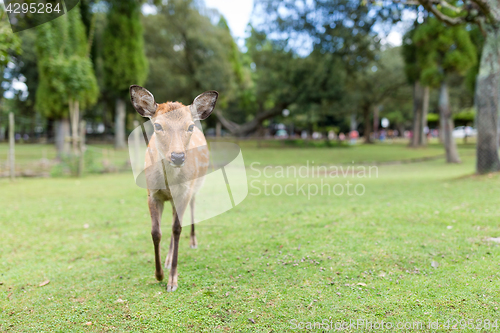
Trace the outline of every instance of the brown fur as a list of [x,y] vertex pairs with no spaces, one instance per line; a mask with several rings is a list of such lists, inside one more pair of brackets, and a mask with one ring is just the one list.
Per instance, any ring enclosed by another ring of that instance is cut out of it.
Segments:
[[178,102],[168,102],[160,104],[159,104],[155,114],[154,117],[156,117],[160,115],[180,108],[185,107],[182,103]]

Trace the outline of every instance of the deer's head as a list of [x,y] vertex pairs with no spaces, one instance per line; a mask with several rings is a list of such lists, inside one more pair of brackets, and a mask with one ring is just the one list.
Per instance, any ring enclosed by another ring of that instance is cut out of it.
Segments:
[[176,167],[180,167],[184,165],[186,158],[186,152],[193,134],[200,131],[194,122],[206,119],[212,112],[215,106],[218,96],[217,91],[207,91],[196,97],[191,105],[187,106],[177,102],[169,102],[160,104],[156,103],[153,95],[147,89],[133,84],[130,88],[131,101],[134,107],[139,114],[144,117],[150,118],[154,128],[156,144],[158,150],[164,159],[168,161],[171,166]]

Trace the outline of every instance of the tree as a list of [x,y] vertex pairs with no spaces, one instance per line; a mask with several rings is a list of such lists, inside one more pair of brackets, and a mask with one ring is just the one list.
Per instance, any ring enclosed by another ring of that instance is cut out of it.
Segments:
[[[11,61],[13,56],[21,53],[21,42],[17,35],[13,33],[11,28],[6,18],[6,14],[2,5],[0,8],[0,79],[1,77],[0,83],[2,83],[6,66]],[[0,100],[3,99],[4,88],[3,84],[0,84]]]
[[157,14],[143,17],[145,32],[145,45],[150,71],[146,85],[153,92],[158,101],[176,100],[185,102],[192,101],[194,97],[207,90],[216,90],[221,94],[217,105],[217,109],[225,109],[230,102],[236,99],[238,89],[236,64],[231,59],[239,56],[237,48],[222,16],[214,12],[210,17],[201,14],[205,9],[201,5],[191,1],[172,0],[157,6]]
[[365,5],[364,1],[350,0],[316,0],[306,1],[284,0],[256,0],[254,15],[259,15],[264,18],[259,29],[268,34],[275,33],[275,39],[281,39],[289,49],[297,50],[307,48],[312,42],[312,48],[324,53],[340,55],[348,70],[353,71],[367,66],[374,57],[380,45],[380,39],[378,35],[373,29],[377,22],[399,18],[398,6],[380,9],[376,7],[371,8]]
[[373,143],[370,135],[373,129],[371,118],[372,112],[388,99],[396,95],[398,91],[405,87],[405,78],[401,74],[403,71],[403,62],[398,48],[393,48],[383,51],[379,56],[379,60],[369,63],[373,66],[358,71],[351,74],[351,78],[348,84],[346,99],[351,108],[356,108],[362,110],[363,122],[363,134],[365,143]]
[[107,16],[107,24],[103,38],[104,48],[103,52],[104,66],[103,64],[105,88],[116,98],[115,121],[115,148],[122,149],[126,147],[125,138],[126,102],[125,101],[130,84],[143,85],[147,77],[148,71],[148,65],[144,50],[143,29],[140,18],[141,2],[134,0],[113,0],[109,2],[109,10]]
[[419,56],[417,60],[419,66],[421,70],[419,79],[426,85],[440,88],[439,107],[445,149],[446,151],[446,159],[448,163],[459,163],[460,161],[455,141],[452,135],[454,126],[450,104],[449,91],[447,80],[449,75],[453,73],[465,74],[468,70],[474,66],[477,61],[476,56],[476,51],[468,33],[464,27],[457,26],[453,27],[446,27],[442,22],[432,17],[416,29],[413,39],[418,49]]
[[6,11],[5,13],[3,5],[0,9],[0,67],[3,72],[3,68],[7,65],[11,58],[13,54],[19,54],[21,51],[20,47],[21,45],[20,40],[17,35],[12,32],[12,29],[7,20]]
[[430,90],[429,86],[422,87],[420,78],[421,70],[418,60],[423,54],[414,41],[415,32],[419,25],[416,20],[413,28],[406,33],[403,38],[403,43],[402,52],[405,63],[404,68],[407,80],[413,87],[413,113],[412,130],[413,134],[410,140],[410,147],[418,147],[426,145],[426,139],[424,130],[427,125],[427,117],[429,105],[429,98]]
[[497,126],[500,107],[500,50],[498,46],[500,42],[500,2],[496,0],[473,0],[463,1],[452,4],[444,0],[418,0],[423,6],[439,20],[451,26],[456,26],[471,22],[479,26],[486,38],[482,53],[476,87],[476,103],[477,113],[476,122],[478,131],[476,171],[481,174],[500,170],[500,162],[498,154],[498,131]]
[[[366,72],[374,60],[380,45],[380,38],[373,28],[376,22],[389,16],[399,17],[397,12],[385,9],[376,13],[360,1],[346,0],[316,0],[306,1],[284,0],[256,0],[253,15],[259,16],[262,23],[253,29],[265,37],[274,36],[268,43],[281,52],[288,52],[293,56],[285,67],[283,61],[279,61],[277,67],[265,66],[272,73],[282,65],[288,72],[286,79],[295,76],[303,81],[296,81],[301,90],[291,87],[282,91],[294,91],[301,94],[301,100],[293,98],[287,105],[300,105],[299,110],[308,114],[307,118],[312,119],[312,109],[331,109],[323,111],[323,117],[331,113],[332,106],[341,104],[342,94],[338,91],[343,91],[345,85],[354,87],[356,82],[353,78],[357,72]],[[281,110],[277,109],[257,113],[254,119],[241,127],[254,129],[260,121],[279,114]],[[324,72],[319,72],[318,68],[327,69],[329,77],[323,76]],[[291,61],[302,64],[302,71],[297,70],[298,64],[291,65]],[[311,86],[306,86],[301,82],[309,82]],[[269,55],[265,55],[264,59],[269,62]],[[264,73],[263,80],[269,80]],[[256,71],[260,70],[256,61]],[[313,124],[309,121],[310,131]],[[261,83],[255,85],[260,88]]]
[[[285,44],[278,41],[268,39],[265,33],[252,29],[251,36],[246,40],[247,56],[251,59],[252,77],[253,85],[246,91],[254,102],[242,107],[248,119],[244,124],[236,124],[219,113],[217,115],[223,125],[232,133],[239,136],[249,135],[259,129],[264,121],[282,114],[283,109],[289,108],[292,115],[303,114],[311,120],[311,114],[315,111],[321,111],[324,116],[331,108],[330,102],[341,98],[345,80],[345,70],[340,57],[329,54],[323,54],[317,49],[306,57],[300,57],[292,51],[285,49]],[[309,121],[310,127],[313,122]]]
[[88,56],[88,49],[87,38],[81,18],[79,6],[77,6],[66,14],[56,19],[37,27],[36,51],[38,58],[39,81],[36,94],[36,109],[45,116],[60,120],[56,135],[56,145],[60,156],[64,149],[64,142],[69,133],[68,108],[73,120],[73,136],[76,140],[80,107],[85,108],[95,103],[98,95],[98,88],[91,61]]

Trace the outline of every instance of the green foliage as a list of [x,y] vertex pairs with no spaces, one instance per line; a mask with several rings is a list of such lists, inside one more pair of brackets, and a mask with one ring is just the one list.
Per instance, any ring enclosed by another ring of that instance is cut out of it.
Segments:
[[285,44],[268,38],[264,32],[260,32],[252,28],[250,37],[246,40],[247,54],[252,60],[252,79],[254,83],[251,90],[256,102],[247,109],[247,114],[251,114],[274,109],[280,112],[285,108],[289,108],[294,120],[307,126],[307,122],[317,122],[323,120],[326,114],[332,112],[331,101],[340,100],[344,92],[346,73],[344,64],[339,56],[328,53],[321,53],[318,49],[305,57],[300,57],[292,51],[287,49]]
[[[291,87],[286,84],[280,84],[278,90],[284,95],[288,94],[292,96],[290,106],[295,121],[307,124],[309,131],[314,127],[321,128],[335,124],[339,125],[344,121],[347,113],[359,112],[360,107],[369,108],[372,104],[380,102],[388,92],[387,87],[399,81],[399,76],[396,81],[383,78],[382,74],[370,75],[371,68],[378,63],[380,52],[380,37],[373,30],[376,21],[387,21],[399,17],[398,6],[390,6],[383,9],[379,6],[368,6],[359,1],[343,0],[326,1],[322,0],[314,0],[305,2],[292,0],[256,0],[254,12],[262,18],[256,28],[263,37],[272,36],[274,47],[290,53],[300,59],[285,62],[276,59],[277,65],[267,67],[262,77],[263,82],[270,81],[276,69],[287,68],[286,79],[293,78]],[[269,90],[266,94],[276,101],[286,100],[272,95],[274,91],[259,82],[256,86],[264,91]],[[264,54],[266,61],[270,63],[269,55],[263,53],[266,49],[262,47],[258,51]],[[373,76],[377,76],[377,84],[372,84]],[[252,60],[259,66],[252,55]]]
[[36,51],[38,58],[39,84],[37,90],[36,107],[44,116],[57,118],[66,116],[70,99],[79,101],[81,108],[85,108],[95,103],[99,92],[92,64],[87,54],[87,41],[84,27],[81,20],[79,6],[77,6],[66,14],[54,20],[37,27]]
[[380,117],[386,117],[390,120],[392,125],[404,125],[409,116],[409,106],[407,101],[411,100],[411,91],[407,83],[404,72],[404,63],[400,48],[389,48],[378,54],[378,59],[372,62],[363,70],[352,74],[349,79],[346,91],[341,104],[344,109],[354,114],[365,111],[365,117],[364,122],[371,122],[371,114],[373,107],[378,106],[381,108]]
[[477,53],[475,45],[472,42],[469,32],[462,26],[447,26],[432,16],[423,24],[416,29],[413,36],[413,40],[416,45],[418,54],[416,58],[421,69],[421,74],[420,78],[423,84],[434,87],[438,87],[448,74],[455,72],[463,75],[472,67],[477,63]]
[[3,68],[7,65],[10,60],[12,55],[21,53],[21,43],[20,39],[17,34],[14,34],[10,25],[3,5],[0,8],[0,73],[3,72]]
[[289,48],[303,54],[303,49],[311,40],[313,49],[323,53],[335,54],[341,56],[345,67],[350,72],[365,68],[375,57],[380,45],[378,34],[373,32],[373,27],[377,21],[389,19],[387,17],[396,18],[400,15],[397,6],[382,10],[381,6],[367,6],[360,1],[344,0],[313,0],[304,2],[292,0],[256,0],[254,12],[264,19],[258,20],[262,23],[257,28],[268,34],[275,33],[274,39],[278,39]]
[[107,25],[103,37],[103,55],[104,63],[103,65],[105,86],[114,94],[122,97],[126,95],[131,84],[143,85],[146,80],[148,73],[148,63],[145,55],[144,48],[143,30],[140,18],[140,2],[133,0],[113,0],[108,2],[110,5],[107,17]]
[[453,115],[453,119],[457,121],[468,122],[474,122],[476,116],[476,112],[474,108],[468,108],[470,109],[465,109]]
[[428,113],[427,115],[427,119],[428,123],[435,123],[439,122],[439,114],[437,113]]
[[418,60],[418,54],[419,56],[418,48],[414,40],[415,33],[418,26],[416,20],[413,28],[408,31],[403,37],[402,44],[403,44],[401,49],[404,61],[405,62],[404,69],[407,79],[410,84],[413,84],[420,79],[421,71]]
[[470,27],[469,33],[472,43],[474,44],[477,55],[478,60],[475,65],[470,68],[467,72],[465,76],[465,85],[471,94],[474,94],[476,86],[476,81],[479,70],[480,63],[479,59],[481,59],[483,47],[484,46],[485,38],[482,33],[478,26],[474,25],[474,26]]
[[220,94],[219,100],[217,104],[218,108],[226,108],[229,102],[237,99],[238,91],[238,86],[248,79],[239,59],[239,51],[231,35],[223,17],[214,16],[214,20],[219,19],[219,24],[213,24],[208,16],[200,14],[201,7],[196,7],[197,3],[190,1],[173,0],[157,7],[159,14],[144,16],[143,21],[145,29],[145,43],[150,69],[150,74],[146,85],[154,94],[157,101],[177,100],[189,105],[197,95],[206,90],[217,90]]

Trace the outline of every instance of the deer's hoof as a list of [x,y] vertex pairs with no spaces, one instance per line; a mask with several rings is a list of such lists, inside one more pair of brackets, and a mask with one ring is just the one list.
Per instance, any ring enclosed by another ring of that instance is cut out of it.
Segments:
[[167,292],[172,292],[176,291],[177,287],[176,285],[167,285]]
[[162,281],[164,279],[164,275],[163,271],[159,272],[156,272],[155,274],[156,278],[158,281]]
[[192,243],[190,246],[191,249],[197,249],[197,245],[195,244],[193,245]]

